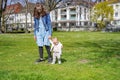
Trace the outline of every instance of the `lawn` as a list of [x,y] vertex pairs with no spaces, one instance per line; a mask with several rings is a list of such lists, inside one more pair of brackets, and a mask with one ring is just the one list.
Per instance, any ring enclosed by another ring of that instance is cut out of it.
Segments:
[[[37,64],[35,64],[35,60],[39,58],[38,52],[38,48],[33,38],[33,34],[0,34],[0,80],[120,80],[120,33],[112,33],[92,32],[55,32],[54,31],[53,36],[59,37],[57,38],[62,42],[64,47],[63,50],[62,60],[62,64],[59,65],[58,63],[54,64],[55,65],[47,63],[47,60],[44,62]],[[44,57],[47,58],[47,54],[45,50],[44,51]]]

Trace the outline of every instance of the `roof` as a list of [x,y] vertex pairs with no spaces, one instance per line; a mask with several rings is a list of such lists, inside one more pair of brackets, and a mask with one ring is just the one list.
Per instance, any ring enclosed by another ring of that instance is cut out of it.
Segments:
[[[25,13],[26,11],[26,6],[23,7],[22,4],[20,4],[19,2],[15,4],[9,5],[6,7],[6,12],[5,10],[4,14],[12,14]],[[28,2],[28,12],[33,12],[34,6],[35,8],[35,3],[32,3]]]
[[[116,3],[120,2],[120,0],[103,0],[109,2],[110,4],[115,3]],[[96,2],[97,4],[97,1]],[[102,0],[102,2],[103,2],[103,1]]]
[[17,4],[8,5],[6,8],[6,9],[4,13],[6,14],[10,14],[15,13],[16,14],[20,12],[22,8],[22,5],[19,3],[15,3]]
[[120,3],[120,0],[109,0],[109,2],[113,4],[114,3]]
[[90,7],[88,8],[92,7],[95,3],[91,1],[87,0],[71,0],[66,2],[60,3],[63,4],[65,3],[67,5],[63,5],[60,7],[64,7],[74,5],[81,5],[86,7]]

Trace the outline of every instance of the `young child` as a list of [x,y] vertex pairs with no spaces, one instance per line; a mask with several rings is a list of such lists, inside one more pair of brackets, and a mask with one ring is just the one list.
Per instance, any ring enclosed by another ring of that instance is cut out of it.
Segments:
[[53,52],[53,60],[51,64],[55,64],[56,60],[57,57],[58,60],[58,64],[61,64],[61,57],[63,45],[62,46],[61,41],[60,43],[56,37],[54,38],[49,38],[51,45],[51,52]]

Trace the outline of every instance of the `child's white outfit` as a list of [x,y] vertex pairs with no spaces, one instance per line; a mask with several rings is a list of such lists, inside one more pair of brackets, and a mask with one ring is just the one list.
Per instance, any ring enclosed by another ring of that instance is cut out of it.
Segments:
[[53,52],[53,59],[52,64],[55,64],[56,60],[56,57],[58,59],[58,63],[61,64],[61,58],[62,50],[62,46],[61,42],[58,42],[57,46],[56,44],[55,46],[51,40],[50,41],[51,45],[52,43],[51,47],[51,51]]

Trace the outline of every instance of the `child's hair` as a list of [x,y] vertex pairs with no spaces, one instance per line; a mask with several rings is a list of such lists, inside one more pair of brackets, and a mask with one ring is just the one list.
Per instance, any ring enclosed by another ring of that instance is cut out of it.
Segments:
[[58,37],[53,37],[52,39],[53,43],[58,43],[59,42],[57,38]]

